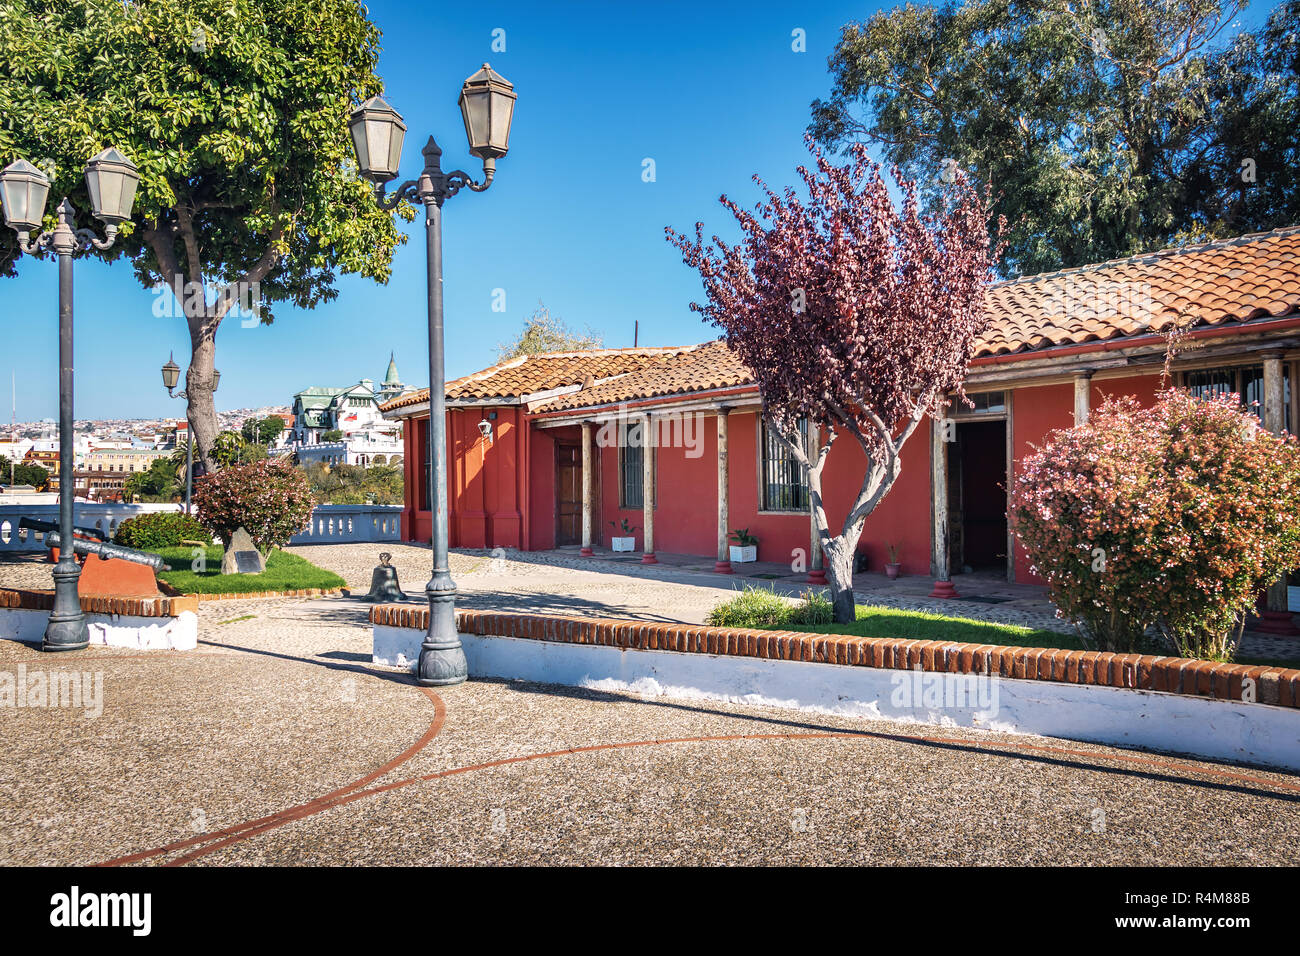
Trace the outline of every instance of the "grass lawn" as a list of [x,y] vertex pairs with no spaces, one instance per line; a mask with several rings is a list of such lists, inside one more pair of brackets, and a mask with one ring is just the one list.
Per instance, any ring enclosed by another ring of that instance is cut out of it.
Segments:
[[192,570],[193,547],[160,548],[154,552],[163,557],[168,569],[158,574],[158,578],[185,594],[248,593],[262,591],[279,591],[317,588],[327,589],[344,587],[346,582],[340,576],[312,564],[303,558],[278,549],[273,550],[266,562],[266,572],[255,575],[242,574],[222,575],[220,569],[223,550],[219,544],[206,548],[206,570],[199,572]]
[[[814,593],[796,604],[776,594],[773,589],[752,586],[714,607],[708,622],[713,625],[882,638],[949,641],[953,642],[1037,648],[1087,649],[1075,634],[924,612],[860,605],[856,609],[856,621],[850,624],[831,623],[831,607],[824,596]],[[1238,656],[1235,663],[1300,669],[1300,660]],[[1148,651],[1162,656],[1168,651]]]
[[1082,650],[1083,646],[1075,636],[1048,630],[927,613],[870,606],[857,606],[857,621],[851,624],[784,625],[784,629],[868,637],[933,640],[1023,647],[1049,647]]

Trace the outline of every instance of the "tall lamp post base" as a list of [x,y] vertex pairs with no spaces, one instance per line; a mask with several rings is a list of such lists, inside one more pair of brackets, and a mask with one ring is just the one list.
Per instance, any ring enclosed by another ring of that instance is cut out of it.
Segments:
[[462,683],[468,679],[467,660],[456,628],[455,615],[456,588],[448,573],[444,571],[436,574],[426,587],[429,604],[429,625],[425,640],[422,644],[416,671],[417,682],[423,686],[448,686]]
[[[53,571],[55,586],[55,601],[43,636],[42,650],[48,652],[80,650],[89,646],[86,620],[80,604],[77,588],[80,571],[70,553],[63,555]],[[71,560],[71,568],[64,561]]]

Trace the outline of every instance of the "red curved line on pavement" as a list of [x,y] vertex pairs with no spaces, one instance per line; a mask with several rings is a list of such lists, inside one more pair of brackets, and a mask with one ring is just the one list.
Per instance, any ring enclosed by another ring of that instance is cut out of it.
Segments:
[[353,782],[307,802],[252,821],[148,850],[108,860],[95,865],[106,867],[132,863],[220,838],[243,834],[250,836],[271,826],[299,818],[291,814],[308,815],[300,812],[333,801],[347,794],[366,786],[409,760],[432,741],[440,731],[445,721],[446,709],[442,698],[427,687],[420,688],[433,703],[435,711],[432,721],[422,736],[408,748],[385,764]]
[[997,750],[1006,748],[1108,760],[1231,779],[1300,793],[1300,784],[1274,780],[1258,776],[1149,758],[1009,741],[985,743],[973,742],[968,739],[861,731],[819,732],[725,735],[645,740],[593,745],[519,756],[455,768],[397,781],[363,790],[347,792],[330,799],[324,798],[272,817],[217,842],[200,848],[166,863],[168,867],[179,866],[233,844],[287,824],[360,799],[420,783],[470,772],[519,763],[590,752],[683,743],[722,742],[749,740],[789,740],[871,738],[957,745],[977,749]]

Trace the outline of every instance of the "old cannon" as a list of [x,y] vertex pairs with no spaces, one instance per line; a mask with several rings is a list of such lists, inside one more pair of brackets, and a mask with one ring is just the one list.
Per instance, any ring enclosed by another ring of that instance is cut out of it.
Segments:
[[[82,556],[82,573],[78,583],[78,591],[83,595],[96,595],[142,597],[157,595],[158,589],[155,574],[167,567],[161,556],[106,542],[97,530],[87,529],[102,540],[93,540],[75,536],[72,542],[72,554]],[[60,546],[60,536],[55,524],[24,517],[19,524],[20,528],[43,532],[45,546],[52,550]]]

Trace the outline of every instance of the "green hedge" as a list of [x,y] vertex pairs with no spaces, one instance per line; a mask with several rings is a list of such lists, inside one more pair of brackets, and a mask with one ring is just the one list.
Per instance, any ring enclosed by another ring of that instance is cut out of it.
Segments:
[[200,541],[206,544],[211,542],[211,535],[196,518],[179,512],[162,512],[135,516],[124,521],[118,526],[113,539],[116,544],[143,550],[151,550],[178,546],[185,540]]

